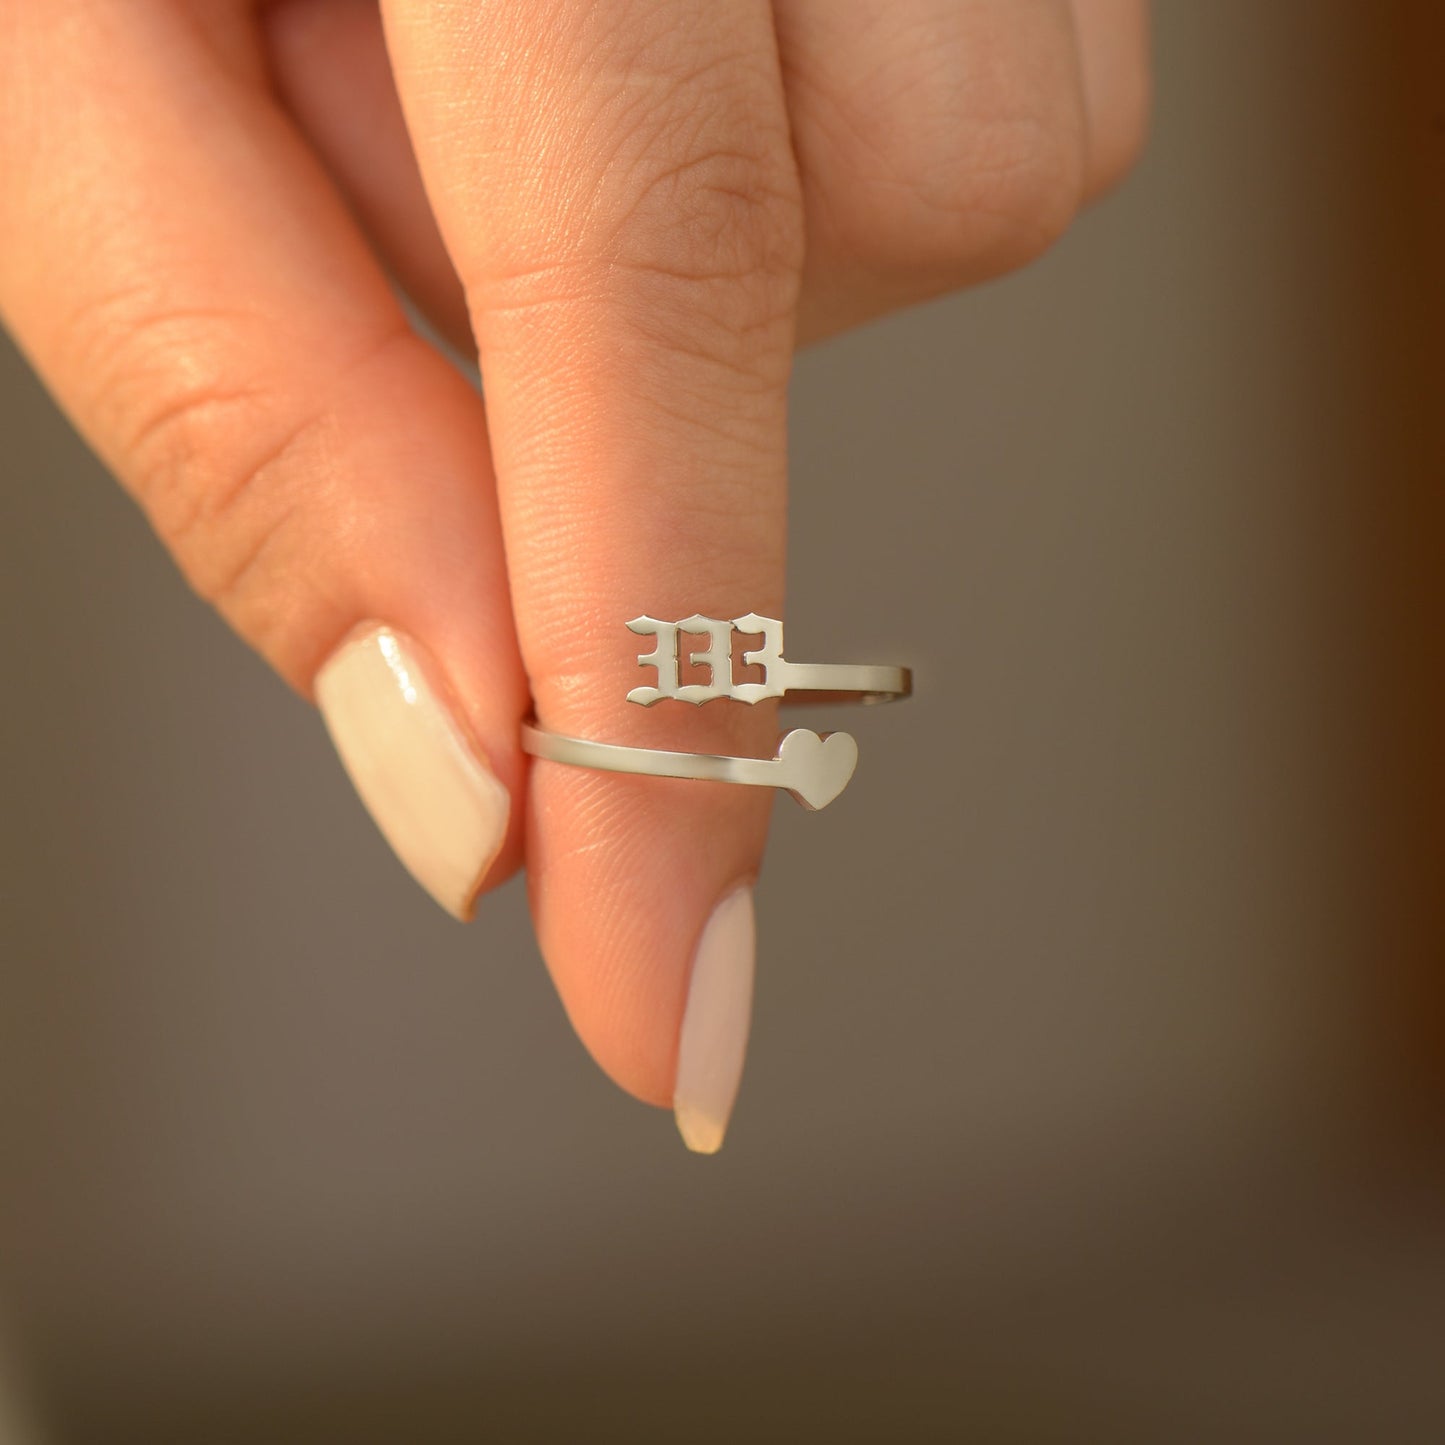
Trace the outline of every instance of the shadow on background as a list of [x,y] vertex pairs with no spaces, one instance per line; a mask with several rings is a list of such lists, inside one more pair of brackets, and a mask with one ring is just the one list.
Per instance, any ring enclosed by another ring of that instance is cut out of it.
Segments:
[[0,976],[0,1296],[57,1442],[578,1439],[1439,1440],[1445,1430],[1445,1262],[1437,1147],[1445,1058],[1445,916],[1441,900],[1445,267],[1445,19],[1427,3],[1159,6],[1159,116],[1140,174],[1027,275],[884,324],[804,358],[797,375],[790,638],[813,657],[913,655],[921,686],[908,710],[858,717],[867,770],[823,821],[779,811],[760,903],[760,981],[753,1058],[727,1151],[712,1162],[683,1156],[666,1118],[618,1096],[580,1053],[551,994],[514,884],[466,931],[439,916],[394,865],[348,793],[315,720],[195,602],[12,353],[0,357],[0,423],[5,441],[5,940]]

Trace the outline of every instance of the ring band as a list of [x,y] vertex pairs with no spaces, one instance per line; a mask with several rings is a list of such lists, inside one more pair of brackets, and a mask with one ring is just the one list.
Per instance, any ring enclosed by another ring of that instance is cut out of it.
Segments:
[[906,699],[912,694],[911,670],[906,667],[876,664],[802,664],[784,663],[785,670],[783,703],[800,705],[839,703],[876,704]]
[[[793,664],[782,656],[782,622],[752,612],[733,619],[714,619],[697,614],[673,623],[643,615],[625,624],[634,634],[656,637],[654,650],[638,655],[638,664],[655,670],[656,682],[629,690],[627,700],[644,706],[667,700],[700,705],[720,698],[752,705],[767,698],[805,702],[848,701],[879,703],[908,697],[913,689],[910,669],[893,666],[842,664]],[[772,787],[786,790],[807,810],[820,811],[843,791],[855,770],[858,754],[856,740],[846,732],[821,733],[796,728],[783,735],[773,758],[741,757],[654,749],[609,743],[550,732],[531,718],[521,726],[521,748],[532,756],[566,765],[649,776]],[[761,638],[759,647],[741,652],[742,666],[761,670],[762,680],[736,681],[733,666],[734,633]],[[707,647],[686,652],[691,668],[706,670],[707,682],[682,681],[680,652],[684,633],[707,638]]]
[[[625,624],[633,633],[658,639],[652,652],[638,655],[638,665],[656,669],[657,684],[633,688],[627,699],[647,707],[666,699],[700,704],[722,698],[752,705],[766,698],[806,692],[809,696],[790,699],[802,703],[851,702],[876,703],[908,698],[912,690],[911,671],[905,667],[863,664],[794,664],[783,657],[783,624],[778,620],[751,613],[732,619],[714,619],[697,614],[673,623],[643,615]],[[743,666],[762,668],[763,682],[734,682],[732,660],[733,633],[762,637],[761,647],[741,652]],[[707,636],[708,646],[686,654],[692,667],[709,669],[706,684],[680,682],[680,644],[684,634]]]
[[819,734],[806,729],[794,729],[782,737],[776,757],[767,759],[668,751],[605,743],[549,732],[530,720],[521,725],[522,750],[536,757],[565,764],[600,770],[690,780],[714,781],[785,789],[809,811],[819,811],[840,794],[851,778],[858,758],[856,741],[846,732]]

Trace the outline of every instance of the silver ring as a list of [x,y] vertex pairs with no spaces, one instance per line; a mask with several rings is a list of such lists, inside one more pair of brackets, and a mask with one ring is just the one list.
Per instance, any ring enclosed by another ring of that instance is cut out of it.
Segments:
[[[885,702],[909,697],[912,689],[911,671],[905,667],[862,664],[796,664],[783,659],[783,624],[778,620],[751,613],[732,619],[714,619],[697,614],[673,623],[643,615],[625,624],[635,634],[657,637],[655,650],[638,656],[638,666],[655,668],[657,684],[634,688],[627,694],[628,700],[646,706],[668,699],[700,704],[722,698],[753,704],[766,698],[806,692],[810,696],[791,699],[798,702]],[[764,681],[734,682],[732,667],[733,634],[762,637],[761,647],[741,652],[742,664],[763,668]],[[708,668],[708,683],[679,683],[681,636],[685,633],[708,637],[707,648],[687,653],[691,666]]]
[[[752,613],[722,621],[697,614],[673,623],[643,615],[625,624],[633,633],[657,638],[653,651],[638,655],[638,665],[655,669],[657,683],[633,688],[626,699],[645,707],[666,700],[698,704],[723,699],[752,705],[764,699],[804,694],[791,700],[885,702],[911,695],[911,670],[894,666],[841,664],[792,664],[782,657],[782,622]],[[739,757],[654,749],[601,742],[550,732],[531,719],[521,725],[522,750],[536,757],[573,766],[641,775],[781,788],[812,812],[823,808],[843,791],[856,769],[857,742],[846,732],[821,733],[795,728],[781,738],[774,758]],[[762,680],[736,681],[733,668],[733,634],[761,637],[761,646],[741,651],[742,665],[762,670]],[[707,647],[687,653],[690,667],[707,669],[706,683],[680,681],[682,634],[705,636]]]
[[570,765],[607,771],[692,780],[713,781],[784,789],[809,811],[819,811],[840,794],[852,776],[859,756],[855,739],[845,731],[819,734],[806,729],[794,729],[782,737],[776,757],[767,759],[668,751],[605,743],[549,732],[530,720],[521,725],[522,749],[536,757]]

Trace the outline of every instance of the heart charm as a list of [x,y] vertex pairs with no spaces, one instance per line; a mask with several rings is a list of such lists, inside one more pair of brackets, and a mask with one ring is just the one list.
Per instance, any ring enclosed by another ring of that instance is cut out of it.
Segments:
[[859,753],[855,739],[845,731],[821,735],[806,729],[796,729],[786,734],[780,744],[777,760],[784,772],[784,785],[800,804],[812,811],[821,810],[837,797],[847,785],[856,767]]

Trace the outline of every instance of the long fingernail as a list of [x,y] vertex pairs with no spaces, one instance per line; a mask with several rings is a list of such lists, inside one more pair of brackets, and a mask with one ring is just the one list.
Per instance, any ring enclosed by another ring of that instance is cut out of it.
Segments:
[[454,714],[435,666],[419,643],[382,625],[353,633],[323,665],[315,681],[316,699],[341,761],[377,826],[407,869],[443,908],[461,920],[469,919],[478,890],[506,835],[511,799]]
[[741,1078],[750,1028],[755,957],[755,918],[752,888],[743,885],[728,894],[716,906],[703,931],[696,949],[680,1038],[678,1064],[673,1103],[676,1123],[688,1149],[710,1155],[721,1147]]

